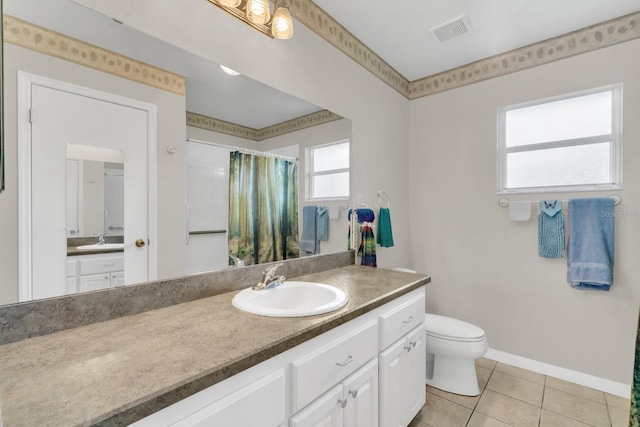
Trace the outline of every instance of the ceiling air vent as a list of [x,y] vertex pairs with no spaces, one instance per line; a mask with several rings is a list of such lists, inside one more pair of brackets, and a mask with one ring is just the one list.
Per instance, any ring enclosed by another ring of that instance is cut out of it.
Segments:
[[470,26],[467,17],[464,15],[454,19],[432,28],[429,30],[439,41],[443,42],[448,41],[469,32]]

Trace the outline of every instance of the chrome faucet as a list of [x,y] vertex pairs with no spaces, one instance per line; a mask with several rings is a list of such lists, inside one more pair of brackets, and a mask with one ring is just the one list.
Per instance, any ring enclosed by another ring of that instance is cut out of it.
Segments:
[[263,273],[261,281],[252,287],[253,290],[261,290],[266,289],[272,286],[276,286],[286,280],[286,276],[275,276],[276,270],[284,264],[279,263],[267,267]]
[[100,234],[96,234],[93,236],[98,238],[98,242],[97,243],[98,245],[102,245],[106,244],[105,239],[105,234],[107,233],[104,233]]
[[234,266],[237,268],[245,267],[245,262],[237,256],[229,254],[229,258],[234,262]]

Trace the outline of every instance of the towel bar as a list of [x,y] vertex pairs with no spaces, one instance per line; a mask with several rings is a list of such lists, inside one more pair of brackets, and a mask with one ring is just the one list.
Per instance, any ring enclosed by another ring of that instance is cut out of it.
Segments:
[[[508,207],[509,205],[510,200],[507,198],[500,198],[498,201],[499,206],[505,208],[503,207]],[[621,204],[622,202],[622,197],[618,195],[610,195],[606,197],[609,197],[614,199],[614,203],[616,206]],[[531,203],[536,204],[537,204],[541,201],[531,201]],[[562,200],[562,203],[568,203],[568,200]],[[546,199],[549,200],[553,200],[551,199]]]

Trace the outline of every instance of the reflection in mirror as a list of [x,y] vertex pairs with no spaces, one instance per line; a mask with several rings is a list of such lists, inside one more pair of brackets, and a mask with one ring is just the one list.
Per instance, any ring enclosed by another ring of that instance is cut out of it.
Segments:
[[107,236],[124,236],[124,157],[122,151],[67,143],[67,238]]
[[[339,200],[309,200],[306,156],[309,148],[351,139],[351,122],[318,106],[264,85],[243,75],[231,76],[223,72],[218,64],[152,37],[70,0],[4,0],[4,10],[14,30],[5,42],[5,75],[15,76],[20,71],[155,105],[161,118],[155,128],[160,142],[168,134],[174,137],[171,141],[158,143],[157,153],[153,152],[161,182],[147,182],[157,188],[157,199],[148,199],[153,203],[169,200],[174,211],[164,212],[161,206],[157,218],[157,265],[151,259],[128,264],[127,271],[134,265],[148,266],[148,277],[160,279],[225,268],[232,264],[226,244],[204,251],[202,241],[218,238],[228,243],[226,232],[207,236],[197,232],[228,229],[228,181],[229,151],[237,149],[273,152],[298,159],[298,212],[301,226],[303,207],[309,205],[340,207],[336,219],[331,219],[329,240],[320,242],[320,253],[343,252],[346,248],[346,198]],[[67,161],[62,153],[60,177],[67,171],[70,178],[55,197],[64,201],[61,193],[66,190],[71,196],[67,199],[68,229],[59,233],[69,239],[88,238],[81,246],[98,241],[95,235],[105,234],[107,244],[122,236],[124,224],[121,208],[109,204],[115,201],[109,180],[123,174],[122,161],[93,159],[70,153]],[[194,165],[206,158],[190,151],[189,143],[175,139],[176,134],[208,145],[228,147],[211,156],[210,166]],[[179,93],[176,85],[136,79],[133,71],[137,66],[146,67],[140,75],[157,71],[169,73],[167,81],[174,82],[173,76],[185,76]],[[0,283],[0,304],[13,303],[23,299],[16,279]],[[204,184],[192,175],[191,167],[217,175],[227,173],[225,184]],[[147,233],[134,231],[134,224],[128,220],[125,252],[138,253],[132,243]],[[22,277],[16,259],[0,259],[0,269],[11,272],[8,277]],[[145,161],[132,156],[127,144],[127,175],[137,171]],[[79,291],[107,287],[106,283],[99,284],[79,283],[72,285],[67,280],[68,290]],[[176,200],[188,200],[192,224],[185,224],[178,212],[187,207],[176,206]],[[16,112],[16,80],[14,76],[6,93],[14,94],[5,107]],[[107,59],[102,67],[86,60],[94,48]],[[89,188],[101,188],[100,180],[104,180],[103,197],[93,204],[88,201],[99,192],[87,193]],[[146,274],[129,274],[128,284],[145,281]],[[18,253],[18,238],[4,245],[12,246],[3,253]],[[109,61],[131,65],[131,72],[109,65]],[[200,209],[210,210],[200,223],[193,214]],[[17,162],[24,162],[14,140],[8,152],[18,153]],[[121,278],[108,276],[109,285],[122,282]],[[10,124],[12,135],[19,133],[14,119]],[[200,193],[215,194],[206,204]],[[180,176],[186,177],[187,185],[175,185]],[[147,188],[134,192],[141,201]],[[43,40],[30,40],[28,34],[38,34]],[[160,260],[171,260],[172,265],[166,268]],[[56,264],[64,264],[64,257],[55,257]],[[88,173],[94,167],[105,172]],[[48,270],[43,277],[48,278],[54,275]],[[61,49],[72,44],[78,49]],[[56,267],[56,272],[64,270],[64,265]],[[64,272],[54,274],[64,280]],[[128,200],[122,207],[129,212]],[[118,187],[125,195],[132,192]],[[184,194],[185,187],[194,194]],[[89,174],[97,181],[92,184]]]

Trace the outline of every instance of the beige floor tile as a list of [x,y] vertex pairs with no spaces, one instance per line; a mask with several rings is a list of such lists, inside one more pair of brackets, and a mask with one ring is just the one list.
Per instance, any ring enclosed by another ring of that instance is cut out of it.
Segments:
[[544,386],[530,381],[501,372],[494,371],[486,387],[488,389],[513,398],[529,403],[538,407],[542,407],[542,401]]
[[485,389],[476,407],[476,411],[480,413],[513,426],[522,427],[538,427],[541,409],[535,406],[507,396]]
[[477,412],[474,412],[471,417],[466,427],[510,427],[510,425],[494,419],[484,415]]
[[498,363],[493,371],[498,371],[520,378],[539,384],[544,385],[545,383],[545,375],[537,373],[520,368],[509,365],[502,363]]
[[431,393],[427,393],[427,402],[418,414],[419,421],[428,425],[436,427],[464,427],[471,415],[472,410],[457,404]]
[[543,408],[551,411],[589,424],[598,427],[609,427],[610,423],[608,413],[607,406],[585,398],[562,391],[546,387],[544,393]]
[[566,381],[548,376],[544,386],[548,387],[592,400],[606,405],[606,402],[604,392]]
[[476,366],[476,375],[478,380],[478,384],[481,390],[485,387],[488,382],[493,370],[488,368],[477,365]]
[[623,409],[628,411],[630,407],[630,398],[626,398],[615,395],[610,394],[605,392],[605,398],[608,405],[615,407],[619,409]]
[[464,396],[447,392],[427,385],[427,392],[433,394],[470,409],[474,409],[480,397],[481,396],[470,397],[472,396]]
[[420,421],[418,417],[415,417],[407,427],[434,427]]
[[591,425],[582,422],[544,409],[543,408],[540,423],[540,427],[591,427]]
[[495,367],[497,362],[493,360],[482,357],[480,358],[475,360],[475,364],[482,367],[493,370]]
[[609,413],[612,427],[629,427],[629,408],[625,409],[621,409],[613,406],[609,406]]

